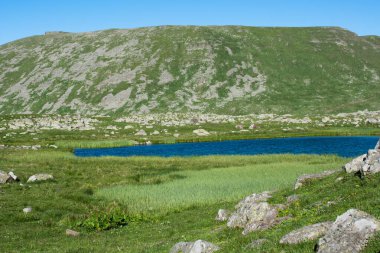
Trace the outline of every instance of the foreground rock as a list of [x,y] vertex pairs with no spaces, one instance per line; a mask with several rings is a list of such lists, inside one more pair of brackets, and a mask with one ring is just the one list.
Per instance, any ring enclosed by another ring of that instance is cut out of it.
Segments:
[[12,172],[7,173],[3,171],[0,170],[0,184],[10,183],[15,181],[19,181],[18,177]]
[[365,154],[364,154],[357,157],[350,162],[346,164],[343,168],[347,173],[353,173],[357,172],[361,169],[364,164],[364,160],[365,160],[367,155]]
[[4,171],[0,171],[0,184],[3,184],[11,182],[13,180],[12,177],[5,172]]
[[253,194],[247,197],[235,206],[236,210],[230,217],[227,222],[227,226],[233,228],[243,228],[243,236],[253,231],[262,230],[269,228],[274,225],[278,223],[277,217],[280,206],[275,206],[271,205],[266,202],[271,196],[269,192],[265,192],[258,194]]
[[229,216],[229,212],[227,210],[223,209],[219,209],[216,217],[215,220],[220,221],[225,221],[227,220]]
[[372,174],[379,173],[380,171],[380,140],[376,145],[374,149],[372,149],[368,150],[367,154],[364,154],[358,157],[357,157],[350,162],[346,164],[343,168],[347,173],[358,173],[358,172],[362,175]]
[[52,175],[48,174],[36,174],[32,176],[27,180],[28,183],[31,182],[43,181],[55,179],[54,178]]
[[293,231],[286,235],[281,238],[280,243],[283,244],[296,244],[311,240],[313,240],[317,239],[326,234],[326,233],[331,226],[332,226],[333,222],[321,222],[323,223],[319,223],[307,226],[304,227]]
[[65,235],[66,234],[68,236],[76,237],[80,235],[80,233],[76,231],[70,229],[66,229]]
[[217,246],[209,242],[201,240],[198,240],[194,242],[180,242],[174,245],[170,251],[170,253],[211,253],[219,250],[220,248]]
[[195,129],[197,130],[192,130],[194,131],[192,132],[198,136],[208,136],[210,133],[207,131],[203,129]]
[[339,216],[328,231],[325,236],[320,239],[316,247],[318,253],[338,253],[347,252],[354,253],[359,252],[363,250],[368,240],[378,231],[380,231],[380,222],[370,215],[362,211],[351,209]]
[[306,174],[299,177],[298,177],[294,186],[294,189],[297,189],[301,187],[307,182],[312,180],[321,179],[328,176],[333,174],[337,172],[337,170],[329,170],[321,173],[315,174]]
[[24,209],[23,207],[23,212],[26,214],[32,212],[32,208],[30,207],[25,207]]

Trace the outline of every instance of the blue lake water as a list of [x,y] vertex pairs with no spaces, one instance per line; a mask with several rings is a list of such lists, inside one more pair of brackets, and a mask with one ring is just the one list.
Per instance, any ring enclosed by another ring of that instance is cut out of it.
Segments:
[[354,157],[366,153],[368,149],[374,148],[380,137],[311,137],[289,138],[258,139],[254,140],[237,140],[214,142],[183,143],[173,144],[160,144],[144,146],[135,146],[108,148],[82,149],[74,149],[75,156],[88,157],[111,156],[159,156],[163,157],[182,156],[222,155],[245,155],[268,154],[290,153],[293,154],[335,154],[345,157]]

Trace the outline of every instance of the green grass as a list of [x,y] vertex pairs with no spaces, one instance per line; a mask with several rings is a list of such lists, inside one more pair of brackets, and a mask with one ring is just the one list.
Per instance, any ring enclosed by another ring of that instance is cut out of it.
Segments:
[[[351,32],[337,27],[273,28],[230,26],[213,27],[176,26],[130,29],[127,33],[116,30],[100,31],[92,34],[51,34],[26,38],[0,46],[0,72],[5,73],[0,90],[0,96],[4,97],[0,111],[3,114],[28,112],[39,113],[46,103],[55,103],[70,87],[74,88],[57,112],[45,110],[46,113],[84,113],[115,115],[124,115],[143,111],[148,102],[152,102],[151,112],[165,112],[170,111],[185,112],[193,111],[240,115],[254,113],[269,113],[307,115],[323,113],[327,114],[362,110],[367,109],[376,111],[379,107],[379,82],[378,78],[380,62],[378,46],[379,36],[361,37]],[[227,99],[231,88],[237,84],[238,76],[255,78],[258,74],[251,70],[254,67],[266,77],[265,92],[253,97],[250,93],[258,88],[258,82],[244,83],[253,89],[245,92],[243,97]],[[106,110],[98,103],[108,94],[117,92],[132,87],[131,95],[126,104],[115,110]],[[8,94],[7,89],[22,81],[24,77],[37,81],[25,85],[30,96],[30,100],[14,99],[18,93]],[[93,54],[97,54],[98,67],[84,66],[80,73],[74,70],[76,65],[84,61],[91,61]],[[107,82],[100,87],[101,82],[120,73],[125,73],[128,69],[137,71],[135,77],[127,75],[118,79],[116,83]],[[173,75],[173,81],[163,85],[158,84],[160,76],[165,69]],[[213,97],[205,97],[205,93],[215,84],[220,84]],[[34,73],[34,66],[45,66],[52,67],[50,71]],[[78,43],[82,47],[73,47],[69,54],[59,50]],[[43,93],[38,92],[37,87],[51,83],[50,87],[45,88]],[[114,48],[121,50],[118,55],[106,54]],[[80,104],[76,107],[67,106],[76,99],[80,100]],[[20,59],[16,62],[10,61],[16,51]],[[48,56],[56,53],[55,66]],[[55,71],[63,71],[68,74],[64,78]],[[236,67],[236,72],[228,76],[227,72]],[[146,95],[147,99],[139,99],[138,93]],[[228,54],[227,47],[232,50],[232,54]],[[187,95],[178,96],[178,91]],[[131,46],[134,40],[139,41]]]
[[[24,151],[0,150],[0,170],[13,171],[21,178],[23,184],[30,175],[41,172],[52,173],[56,179],[48,182],[23,185],[17,183],[0,186],[0,252],[129,252],[133,253],[144,252],[148,253],[167,252],[176,242],[203,239],[219,245],[222,253],[245,252],[293,252],[297,253],[312,252],[316,241],[306,242],[299,245],[284,246],[279,244],[280,238],[292,230],[321,221],[332,220],[350,208],[356,208],[368,212],[380,220],[380,174],[368,177],[364,180],[349,174],[337,173],[324,179],[310,182],[298,190],[293,190],[293,179],[299,174],[339,167],[349,160],[334,156],[300,155],[226,156],[179,158],[135,157],[128,158],[112,157],[90,158],[78,158],[67,152],[56,150]],[[297,193],[301,199],[284,210],[281,215],[291,214],[292,218],[268,230],[251,233],[243,237],[240,229],[228,229],[225,223],[216,222],[214,219],[219,208],[232,210],[239,200],[247,195],[262,190],[279,189],[273,195],[272,203],[284,203],[287,196]],[[124,227],[101,232],[89,230],[75,225],[78,221],[84,221],[95,213],[107,213],[114,207],[126,214],[130,214],[132,206],[144,208],[143,202],[130,203],[124,200],[112,200],[101,197],[97,194],[117,186],[123,189],[134,189],[136,194],[153,196],[157,194],[157,198],[173,200],[171,196],[179,196],[173,209],[166,203],[160,206],[157,212],[159,215],[133,219]],[[380,248],[380,232],[368,244],[365,253],[378,252]],[[246,249],[251,240],[267,238],[269,242],[256,249]],[[68,227],[82,232],[78,238],[67,237],[64,232]],[[23,214],[21,209],[31,205],[34,211],[28,215]],[[174,186],[170,195],[162,190],[167,186]],[[207,197],[199,202],[191,193],[199,197]],[[337,183],[335,178],[343,176],[343,180]],[[209,194],[220,200],[207,199]],[[334,205],[329,205],[328,201],[334,201]],[[166,212],[158,213],[167,208]]]
[[102,189],[96,192],[96,196],[124,203],[131,213],[166,213],[172,211],[179,211],[194,206],[213,204],[217,203],[235,201],[254,192],[259,192],[267,190],[277,190],[292,184],[299,175],[305,173],[314,173],[333,168],[339,168],[340,164],[340,159],[331,160],[331,157],[323,157],[313,156],[305,157],[305,161],[286,161],[286,155],[282,156],[272,156],[273,160],[262,163],[239,167],[231,167],[212,169],[197,171],[192,170],[174,173],[169,173],[167,182],[162,182],[159,177],[148,180],[149,184],[139,185],[120,185]]
[[112,147],[130,146],[134,144],[134,142],[130,140],[120,139],[116,140],[74,140],[56,141],[55,144],[60,148],[71,148],[69,149],[76,148],[85,148]]

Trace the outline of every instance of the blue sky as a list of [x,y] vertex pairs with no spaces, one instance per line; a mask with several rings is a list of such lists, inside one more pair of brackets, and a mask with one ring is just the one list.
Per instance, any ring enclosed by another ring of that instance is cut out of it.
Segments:
[[229,0],[155,0],[48,0],[0,0],[0,44],[32,35],[42,34],[46,31],[62,31],[75,32],[90,31],[114,28],[129,28],[160,25],[236,25],[259,26],[339,26],[350,30],[360,35],[380,35],[380,0]]

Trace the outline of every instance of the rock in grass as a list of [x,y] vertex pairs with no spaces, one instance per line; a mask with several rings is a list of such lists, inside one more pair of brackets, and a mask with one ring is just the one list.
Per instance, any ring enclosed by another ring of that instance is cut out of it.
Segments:
[[194,242],[180,242],[174,245],[170,251],[170,253],[211,253],[219,250],[220,248],[217,246],[209,242],[201,240],[198,240]]
[[11,182],[13,180],[11,176],[5,172],[4,171],[0,171],[0,184],[3,184]]
[[343,166],[343,169],[348,173],[355,173],[359,171],[362,167],[364,165],[364,161],[367,155],[365,154],[362,155],[355,158],[350,162]]
[[141,130],[143,129],[140,130],[134,134],[137,136],[145,136],[148,134],[144,131],[146,130]]
[[301,187],[308,181],[312,180],[321,179],[328,176],[333,174],[337,172],[337,170],[329,170],[321,173],[315,174],[306,174],[299,177],[298,177],[294,186],[294,189],[297,189]]
[[74,230],[68,229],[66,229],[66,232],[65,232],[67,236],[69,236],[76,237],[80,235],[80,233]]
[[228,227],[237,228],[235,227],[244,228],[243,235],[245,235],[253,231],[262,230],[269,228],[274,225],[278,223],[277,216],[279,207],[270,204],[265,201],[271,197],[270,192],[264,192],[259,194],[253,194],[247,197],[240,202],[235,206],[236,210],[229,218],[227,224]]
[[11,172],[8,173],[8,174],[13,180],[14,181],[19,181],[19,178],[14,174],[15,173],[11,171]]
[[55,179],[54,178],[52,175],[48,174],[36,174],[29,177],[29,179],[27,181],[28,183],[32,182],[43,181]]
[[0,171],[0,184],[10,183],[15,181],[19,181],[18,177],[12,172],[7,173],[3,171]]
[[27,208],[23,208],[23,212],[26,213],[24,214],[32,212],[32,207],[25,207]]
[[215,220],[220,221],[225,221],[227,220],[229,216],[229,212],[227,210],[223,209],[219,209],[216,217]]
[[349,209],[348,211],[339,216],[327,232],[325,236],[319,239],[316,249],[318,253],[339,253],[346,252],[355,253],[360,252],[364,249],[367,242],[377,231],[380,231],[380,221],[365,212],[355,209]]
[[195,129],[197,130],[192,130],[194,131],[192,132],[198,136],[208,136],[210,133],[207,131],[203,129]]
[[303,242],[317,239],[325,235],[329,228],[332,226],[333,222],[321,222],[323,223],[319,223],[303,227],[299,229],[293,231],[282,237],[280,241],[281,244],[296,244],[301,243]]

